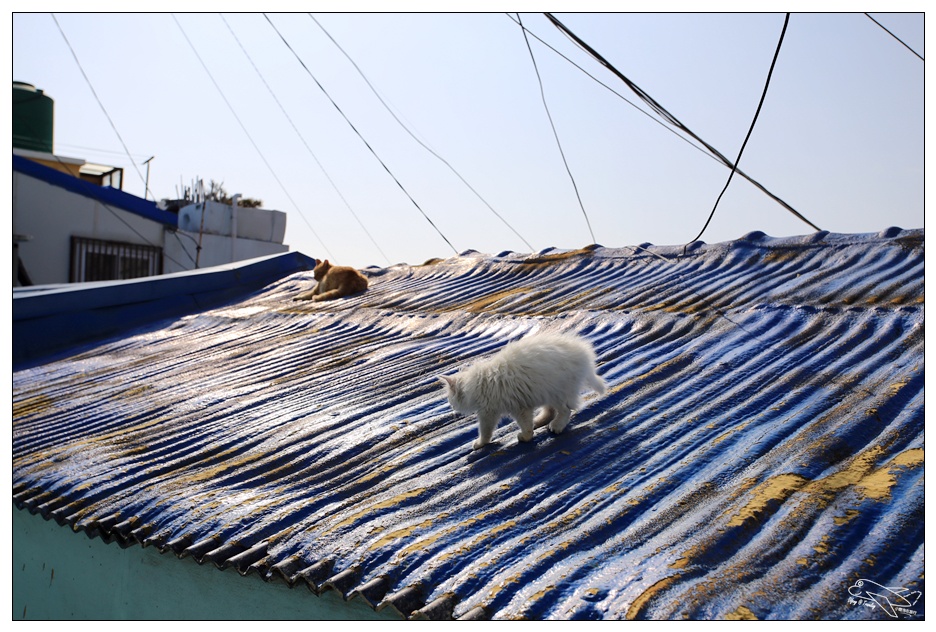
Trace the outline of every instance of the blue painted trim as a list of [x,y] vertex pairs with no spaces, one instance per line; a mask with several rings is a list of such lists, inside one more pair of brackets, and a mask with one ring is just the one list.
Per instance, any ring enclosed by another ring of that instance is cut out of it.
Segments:
[[174,227],[178,226],[178,218],[176,214],[158,208],[155,203],[110,187],[101,187],[33,161],[13,154],[13,166],[14,170],[52,185],[98,201],[111,207],[126,211],[165,225]]
[[211,268],[123,281],[13,288],[13,362],[14,370],[38,365],[58,355],[70,355],[105,338],[171,318],[212,308],[238,300],[285,276],[314,268],[315,260],[297,252],[289,252]]

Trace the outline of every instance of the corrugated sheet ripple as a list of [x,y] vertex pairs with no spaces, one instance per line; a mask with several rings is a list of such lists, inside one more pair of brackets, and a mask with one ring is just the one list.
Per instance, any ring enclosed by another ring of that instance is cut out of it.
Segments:
[[[875,235],[820,234],[780,240],[756,232],[730,243],[671,248],[642,245],[669,262],[642,250],[593,247],[578,251],[484,256],[474,253],[421,266],[369,270],[371,288],[361,296],[323,304],[291,300],[312,285],[310,272],[293,275],[240,303],[178,319],[154,331],[130,332],[89,352],[13,374],[13,492],[16,505],[122,546],[142,545],[318,591],[331,589],[414,618],[887,619],[887,614],[850,604],[848,589],[858,578],[923,591],[924,231],[891,229]],[[531,444],[517,444],[515,425],[502,424],[492,448],[471,451],[475,420],[457,417],[449,408],[435,379],[540,328],[574,331],[592,340],[609,393],[588,398],[563,436],[541,429]]]

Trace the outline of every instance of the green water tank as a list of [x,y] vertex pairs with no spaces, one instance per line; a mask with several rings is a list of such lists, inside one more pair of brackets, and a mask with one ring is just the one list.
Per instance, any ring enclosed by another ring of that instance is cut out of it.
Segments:
[[13,102],[12,107],[13,121],[13,147],[49,153],[53,153],[53,100],[31,84],[13,81]]

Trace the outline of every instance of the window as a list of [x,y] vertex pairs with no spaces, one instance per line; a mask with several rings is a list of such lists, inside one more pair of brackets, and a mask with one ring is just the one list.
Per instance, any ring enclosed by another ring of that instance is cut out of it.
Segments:
[[159,247],[78,237],[72,236],[71,241],[71,261],[69,278],[70,282],[102,281],[107,280],[129,279],[162,274],[162,248]]

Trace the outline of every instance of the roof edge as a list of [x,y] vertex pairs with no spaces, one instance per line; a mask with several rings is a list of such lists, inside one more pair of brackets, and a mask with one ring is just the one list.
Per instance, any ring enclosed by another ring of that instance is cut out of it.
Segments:
[[13,358],[14,370],[41,364],[66,351],[74,351],[76,346],[90,344],[131,328],[216,307],[249,294],[285,276],[314,268],[315,260],[299,252],[287,252],[206,269],[121,281],[14,288],[13,296]]
[[156,203],[110,187],[99,186],[54,169],[14,153],[13,158],[13,170],[55,186],[97,201],[103,204],[120,209],[168,226],[177,226],[178,219],[175,214],[158,208]]

